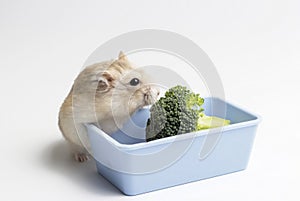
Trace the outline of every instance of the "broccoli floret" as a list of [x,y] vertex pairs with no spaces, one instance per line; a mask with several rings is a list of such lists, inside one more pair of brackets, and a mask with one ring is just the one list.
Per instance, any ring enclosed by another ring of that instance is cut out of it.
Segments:
[[149,141],[162,138],[195,131],[197,130],[198,122],[199,117],[203,111],[201,107],[205,100],[198,94],[193,93],[185,87],[181,86],[175,86],[167,91],[165,94],[165,97],[160,98],[150,109],[150,117],[147,122],[146,133],[146,137],[147,141]]
[[175,86],[167,91],[165,94],[165,97],[160,98],[150,109],[150,117],[147,122],[146,133],[146,140],[149,141],[162,138],[196,131],[228,125],[230,124],[230,121],[228,120],[213,116],[209,116],[205,115],[202,106],[204,99],[198,94],[193,93],[185,87],[181,86]]

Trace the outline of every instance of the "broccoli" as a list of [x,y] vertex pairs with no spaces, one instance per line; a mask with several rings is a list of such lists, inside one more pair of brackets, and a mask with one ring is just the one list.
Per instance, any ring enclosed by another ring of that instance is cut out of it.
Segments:
[[204,99],[200,97],[200,95],[192,92],[185,87],[179,85],[170,89],[166,92],[164,97],[162,97],[155,103],[154,103],[150,109],[150,117],[147,122],[146,131],[146,140],[149,141],[166,137],[197,131],[205,129],[228,125],[231,121],[220,118],[212,116],[206,116],[203,111],[202,104],[204,103]]
[[150,117],[147,122],[146,133],[146,137],[147,141],[153,140],[176,135],[186,133],[192,132],[197,130],[199,114],[200,116],[203,111],[202,104],[204,103],[204,99],[198,94],[193,93],[185,87],[181,86],[175,86],[167,91],[165,94],[165,97],[160,98],[155,104],[153,104],[150,110]]

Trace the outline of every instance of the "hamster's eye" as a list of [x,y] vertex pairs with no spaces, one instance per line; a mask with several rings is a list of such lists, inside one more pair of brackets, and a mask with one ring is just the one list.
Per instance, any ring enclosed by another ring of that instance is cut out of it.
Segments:
[[130,81],[130,85],[135,86],[137,86],[139,83],[140,82],[138,78],[134,78]]

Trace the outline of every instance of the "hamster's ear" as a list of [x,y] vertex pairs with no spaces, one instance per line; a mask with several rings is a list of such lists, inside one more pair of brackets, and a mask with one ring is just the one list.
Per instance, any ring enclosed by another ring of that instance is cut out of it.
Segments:
[[112,88],[113,83],[114,79],[110,73],[108,72],[102,72],[97,75],[98,84],[97,89],[97,90],[101,92],[105,92],[109,90],[111,88]]
[[126,55],[122,52],[124,51],[120,51],[118,58],[120,60],[125,60],[126,62],[127,59]]

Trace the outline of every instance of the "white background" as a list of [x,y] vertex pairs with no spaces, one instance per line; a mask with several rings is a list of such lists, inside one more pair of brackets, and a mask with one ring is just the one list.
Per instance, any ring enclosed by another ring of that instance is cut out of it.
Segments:
[[[1,100],[0,104],[1,144],[0,149],[1,159],[0,180],[0,200],[52,200],[64,198],[70,200],[205,200],[299,200],[300,172],[299,152],[300,148],[299,126],[300,100],[299,90],[300,60],[300,1],[261,0],[243,1],[238,0],[184,1],[163,1],[159,0],[143,1],[113,1],[33,1],[0,0],[0,88]],[[242,172],[192,183],[133,197],[124,196],[101,176],[97,175],[93,162],[81,164],[72,161],[57,126],[57,115],[59,107],[70,88],[73,81],[85,60],[92,51],[104,42],[122,33],[145,28],[163,29],[176,32],[189,38],[198,44],[213,60],[222,79],[227,99],[261,115],[263,120],[258,129],[248,169]]]

